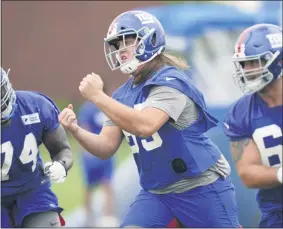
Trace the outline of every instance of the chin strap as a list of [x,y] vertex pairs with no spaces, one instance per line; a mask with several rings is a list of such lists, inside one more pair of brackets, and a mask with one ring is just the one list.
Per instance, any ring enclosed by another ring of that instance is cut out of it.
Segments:
[[157,55],[161,54],[164,50],[164,46],[161,46],[159,49],[152,57],[145,61],[140,61],[135,57],[128,63],[121,67],[120,69],[122,73],[127,74],[131,74],[135,72],[140,65],[147,63],[154,59]]

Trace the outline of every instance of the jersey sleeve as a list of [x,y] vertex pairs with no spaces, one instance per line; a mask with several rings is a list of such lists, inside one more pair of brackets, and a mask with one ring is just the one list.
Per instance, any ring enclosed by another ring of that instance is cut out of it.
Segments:
[[52,99],[47,96],[43,95],[44,94],[36,93],[38,94],[37,99],[38,97],[37,102],[40,109],[40,114],[41,122],[43,123],[43,127],[45,132],[51,132],[58,128],[59,124],[59,120],[58,117],[60,113],[59,109]]
[[173,88],[171,88],[167,86],[155,86],[153,87],[152,87],[148,96],[142,106],[142,109],[149,107],[153,107],[162,110],[167,113],[169,117],[173,119],[176,122],[182,113],[186,105],[187,101],[187,96],[185,95],[181,92]]
[[251,128],[249,118],[249,105],[248,107],[246,103],[245,105],[243,100],[240,100],[231,106],[231,107],[227,113],[222,124],[223,130],[227,137],[232,141],[236,141],[248,138],[252,138]]

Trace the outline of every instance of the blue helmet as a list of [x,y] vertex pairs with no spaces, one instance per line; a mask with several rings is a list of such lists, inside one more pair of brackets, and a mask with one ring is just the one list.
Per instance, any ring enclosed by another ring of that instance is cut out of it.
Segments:
[[[268,24],[258,24],[248,28],[241,33],[235,45],[235,49],[234,53],[233,60],[236,70],[233,74],[234,81],[241,89],[245,94],[253,93],[259,91],[272,82],[273,82],[282,76],[282,29],[276,25]],[[257,63],[257,68],[249,69],[245,69],[245,64],[249,61],[254,61],[254,63]]]
[[15,105],[16,97],[15,91],[13,89],[8,77],[9,72],[10,68],[7,73],[2,67],[1,69],[1,123],[5,122],[11,118],[13,114]]
[[[123,73],[128,74],[134,73],[138,66],[145,63],[151,61],[155,57],[165,50],[165,33],[163,28],[160,22],[152,15],[146,12],[142,11],[130,11],[123,13],[116,17],[109,27],[106,38],[104,38],[104,50],[106,59],[112,71],[119,68]],[[135,52],[132,59],[124,63],[120,59],[120,52],[129,48],[130,47],[134,47]],[[135,39],[134,44],[127,45],[125,41],[127,37],[131,37]],[[117,42],[122,42],[122,47],[117,46]]]

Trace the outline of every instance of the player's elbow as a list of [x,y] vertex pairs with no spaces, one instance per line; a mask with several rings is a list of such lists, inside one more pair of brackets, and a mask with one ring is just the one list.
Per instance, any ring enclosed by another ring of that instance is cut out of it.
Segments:
[[249,171],[245,169],[240,169],[242,170],[238,170],[238,173],[244,185],[248,188],[257,188],[256,184],[254,179],[251,179],[251,177]]
[[168,115],[164,113],[165,114],[160,115],[159,113],[155,114],[156,113],[150,113],[152,114],[142,115],[140,117],[139,122],[132,123],[132,126],[135,131],[134,135],[144,138],[146,138],[150,137],[155,133],[168,121],[169,117]]
[[156,131],[156,130],[153,125],[143,124],[145,125],[142,125],[138,126],[136,135],[143,138],[147,138],[152,136]]
[[107,160],[111,158],[115,153],[117,151],[115,151],[109,147],[107,148],[106,148],[102,150],[98,151],[100,152],[98,153],[99,152],[91,153],[96,156],[102,160]]
[[112,157],[115,153],[114,151],[114,153],[111,151],[103,151],[97,152],[89,151],[91,154],[97,157],[102,160],[107,160]]
[[99,149],[99,153],[94,154],[96,155],[102,160],[107,160],[111,158],[116,152],[117,151],[117,147],[113,142],[109,142],[108,139],[106,144],[102,144],[100,148]]
[[98,156],[99,158],[99,159],[103,160],[107,160],[111,158],[113,155],[114,154],[103,154]]

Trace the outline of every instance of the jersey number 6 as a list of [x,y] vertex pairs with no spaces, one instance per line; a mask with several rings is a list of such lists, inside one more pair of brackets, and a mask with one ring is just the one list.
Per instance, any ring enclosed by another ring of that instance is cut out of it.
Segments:
[[275,167],[279,166],[282,162],[282,129],[278,126],[274,124],[268,126],[266,126],[256,129],[254,133],[253,134],[253,138],[258,147],[259,150],[261,155],[262,163],[267,166],[271,167]]

